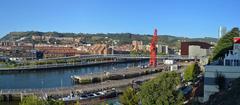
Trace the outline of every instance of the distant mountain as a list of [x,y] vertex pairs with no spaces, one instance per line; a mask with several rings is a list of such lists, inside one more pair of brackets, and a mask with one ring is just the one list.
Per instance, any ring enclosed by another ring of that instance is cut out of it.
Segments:
[[[49,32],[41,32],[33,31],[30,31],[26,32],[11,32],[2,38],[0,40],[2,41],[11,40],[9,41],[14,41],[19,40],[24,37],[24,38],[25,39],[20,41],[27,42],[32,42],[32,36],[35,35],[44,36],[63,37],[82,37],[82,41],[80,42],[91,43],[100,43],[104,41],[106,41],[110,39],[117,40],[119,40],[118,44],[124,44],[131,43],[133,39],[134,40],[139,40],[143,41],[144,44],[149,44],[151,40],[152,36],[153,35],[145,35],[126,33],[105,33],[107,34],[101,33],[94,34],[84,33],[67,33]],[[180,42],[183,41],[202,41],[210,43],[213,42],[217,43],[217,39],[215,38],[206,37],[204,38],[195,38],[179,37],[168,35],[158,35],[158,40],[160,44],[166,44],[170,46],[170,47],[174,47],[179,48],[180,46]],[[42,43],[44,43],[43,41]]]

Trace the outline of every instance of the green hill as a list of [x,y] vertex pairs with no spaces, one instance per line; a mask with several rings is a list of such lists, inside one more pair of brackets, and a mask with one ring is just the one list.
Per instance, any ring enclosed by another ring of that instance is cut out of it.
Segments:
[[[26,38],[22,41],[25,42],[30,42],[32,41],[31,37],[34,35],[43,35],[49,36],[49,35],[57,37],[82,37],[82,42],[91,43],[99,43],[103,41],[107,40],[110,38],[114,40],[119,40],[119,43],[117,44],[124,44],[131,43],[132,40],[139,40],[143,41],[144,44],[149,44],[151,40],[152,35],[145,35],[126,33],[105,33],[107,34],[101,33],[92,34],[86,33],[67,33],[49,32],[42,32],[32,31],[29,31],[25,32],[11,32],[2,38],[0,40],[3,41],[9,40],[14,41],[15,41],[23,37],[25,37]],[[180,43],[182,40],[191,41],[196,41],[213,42],[217,42],[217,39],[215,38],[211,38],[207,37],[203,38],[193,38],[179,37],[168,35],[158,35],[159,38],[158,39],[159,43],[168,45],[171,47],[175,47],[179,48],[180,47]],[[105,38],[108,37],[108,39]],[[43,41],[42,43],[44,43]]]

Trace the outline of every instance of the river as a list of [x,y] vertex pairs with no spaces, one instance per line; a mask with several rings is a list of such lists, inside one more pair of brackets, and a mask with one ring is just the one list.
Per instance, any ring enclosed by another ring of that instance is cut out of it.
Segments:
[[35,71],[21,72],[15,73],[17,72],[9,73],[4,73],[0,74],[0,89],[30,89],[39,88],[37,89],[46,88],[67,87],[72,87],[70,86],[76,85],[72,82],[71,77],[73,75],[83,75],[95,73],[98,73],[106,71],[119,70],[123,70],[127,68],[128,67],[135,67],[139,65],[145,65],[149,62],[146,60],[142,61],[135,62],[121,63],[114,63],[99,65],[84,67],[70,68],[66,69],[50,70]]

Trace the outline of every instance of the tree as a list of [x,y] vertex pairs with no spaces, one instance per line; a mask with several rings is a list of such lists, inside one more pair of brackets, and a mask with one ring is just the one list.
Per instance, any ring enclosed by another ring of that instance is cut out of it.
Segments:
[[[48,100],[46,105],[65,105],[63,101],[57,100]],[[80,105],[79,103],[78,105]]]
[[200,72],[200,68],[198,64],[196,63],[192,64],[190,64],[186,69],[184,72],[184,80],[187,81],[193,81],[197,78],[197,74],[201,73]]
[[46,102],[40,99],[36,96],[32,95],[33,96],[27,96],[23,98],[23,99],[20,103],[20,105],[46,105]]
[[124,105],[137,105],[139,101],[138,95],[137,91],[132,88],[133,87],[129,87],[122,93],[124,94],[120,96],[120,102]]
[[178,90],[176,90],[176,88],[180,83],[180,75],[175,72],[165,72],[167,73],[162,73],[156,78],[144,83],[140,88],[140,99],[142,104],[145,105],[182,105],[184,100],[183,94]]
[[225,76],[218,72],[216,74],[215,82],[218,86],[219,91],[221,91],[225,90],[226,85],[226,81]]
[[73,105],[80,105],[80,102],[79,101],[75,101],[77,102]]
[[230,50],[232,49],[233,43],[233,39],[234,37],[238,37],[239,35],[239,29],[237,28],[233,28],[232,30],[225,35],[218,41],[216,46],[215,47],[213,51],[212,60],[216,60],[220,58],[223,58],[225,53],[226,53]]
[[23,99],[20,103],[20,105],[64,105],[64,102],[63,101],[55,100],[50,100],[52,99],[48,100],[43,100],[34,95],[30,95],[32,96],[27,96],[23,98]]

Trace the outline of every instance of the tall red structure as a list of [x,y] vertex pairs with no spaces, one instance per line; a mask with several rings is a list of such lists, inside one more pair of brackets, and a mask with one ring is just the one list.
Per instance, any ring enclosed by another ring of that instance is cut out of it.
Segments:
[[157,57],[156,59],[157,55],[157,50],[156,46],[158,38],[157,37],[157,29],[155,29],[154,32],[154,34],[151,41],[150,48],[150,58],[149,65],[152,67],[156,67],[157,63]]

